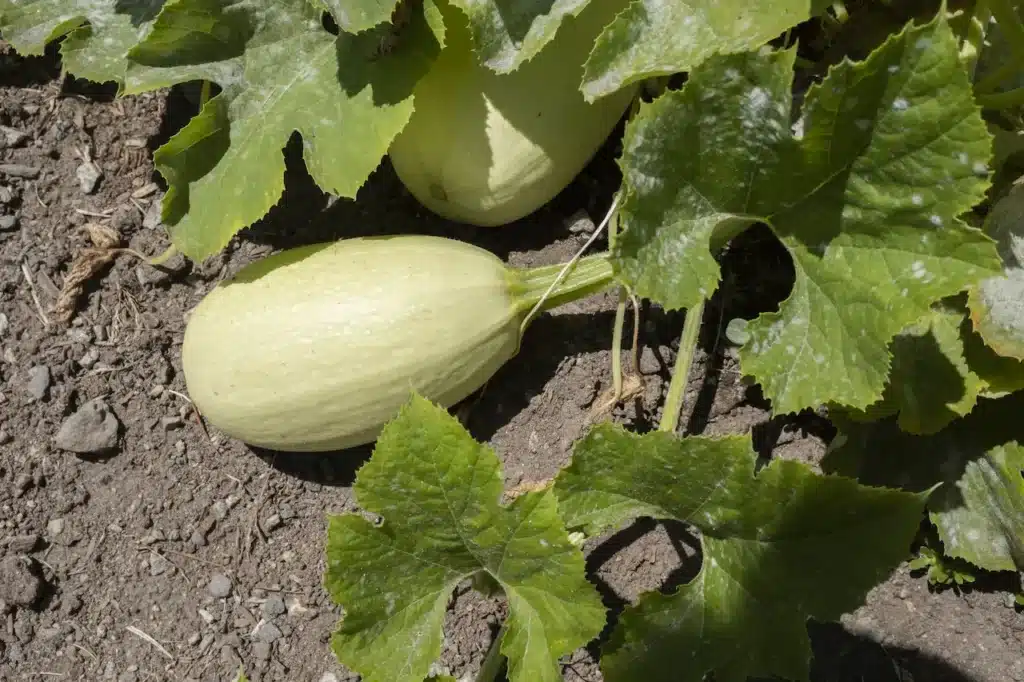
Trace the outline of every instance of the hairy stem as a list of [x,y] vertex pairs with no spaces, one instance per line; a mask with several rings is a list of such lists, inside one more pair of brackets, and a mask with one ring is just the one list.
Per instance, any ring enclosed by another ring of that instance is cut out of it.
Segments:
[[706,301],[702,299],[697,305],[687,310],[684,326],[665,404],[661,421],[657,430],[672,433],[676,431],[683,404],[683,398],[697,344],[702,319]]

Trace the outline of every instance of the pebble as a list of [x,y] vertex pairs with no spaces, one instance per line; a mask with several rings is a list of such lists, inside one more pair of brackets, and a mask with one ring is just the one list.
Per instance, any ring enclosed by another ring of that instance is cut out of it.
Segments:
[[570,216],[565,222],[570,232],[574,234],[589,234],[594,232],[596,228],[595,224],[586,211],[581,209]]
[[85,369],[89,369],[93,367],[99,359],[99,351],[95,348],[89,348],[78,361],[78,364]]
[[212,505],[211,510],[213,514],[217,520],[223,520],[227,517],[228,513],[228,507],[226,503],[222,501],[217,501]]
[[19,606],[30,606],[38,599],[42,586],[40,578],[30,570],[28,565],[22,560],[16,557],[9,557],[0,562],[0,601]]
[[155,577],[161,575],[171,568],[170,563],[166,558],[161,555],[153,553],[149,558],[150,575]]
[[0,164],[0,175],[5,175],[11,177],[16,177],[28,179],[34,179],[38,177],[41,170],[37,167],[20,164]]
[[278,595],[272,595],[266,599],[262,606],[262,612],[264,617],[269,620],[285,614],[287,609],[283,599]]
[[24,143],[29,137],[28,133],[18,129],[6,126],[0,126],[0,131],[3,135],[3,141],[5,146],[10,147],[16,147]]
[[11,231],[16,230],[19,226],[19,218],[15,215],[0,215],[0,231]]
[[[0,445],[6,444],[10,442],[12,438],[8,432],[0,428]],[[4,402],[0,399],[0,403]]]
[[29,534],[27,535],[15,536],[7,539],[5,543],[9,551],[17,553],[29,553],[35,550],[39,543],[40,537],[35,534]]
[[56,446],[63,450],[84,454],[99,453],[111,450],[116,447],[120,423],[107,404],[98,398],[86,403],[63,422],[55,439]]
[[207,588],[211,596],[215,598],[227,598],[232,593],[232,587],[230,579],[225,574],[215,574],[211,579]]
[[48,394],[51,381],[51,374],[49,368],[45,366],[33,366],[27,371],[28,377],[26,385],[27,390],[34,400],[43,400]]
[[8,331],[10,326],[9,319],[6,314],[0,312],[0,338],[4,337]]
[[177,416],[166,416],[161,418],[160,422],[164,429],[167,431],[183,427],[183,420]]
[[281,526],[282,522],[281,517],[277,514],[272,514],[266,518],[263,525],[264,530],[269,532],[274,530]]
[[66,526],[65,520],[61,518],[55,518],[48,521],[47,526],[47,533],[51,536],[56,536],[61,534],[64,530]]
[[271,644],[267,642],[258,641],[253,644],[253,655],[256,660],[265,661],[270,658],[271,650]]
[[264,621],[257,628],[253,634],[254,641],[270,644],[280,639],[283,635],[280,629],[272,622]]
[[33,483],[32,477],[23,473],[16,476],[14,480],[14,495],[16,498],[20,497],[32,487]]
[[339,681],[336,675],[330,672],[325,672],[320,678],[318,682],[339,682]]
[[102,175],[102,173],[97,165],[91,161],[85,161],[76,169],[76,175],[82,192],[86,194],[90,194],[94,192]]

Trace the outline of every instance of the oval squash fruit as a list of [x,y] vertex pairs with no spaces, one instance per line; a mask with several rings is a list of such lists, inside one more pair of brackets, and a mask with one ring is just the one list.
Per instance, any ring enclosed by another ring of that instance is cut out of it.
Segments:
[[[323,451],[341,449],[373,441],[415,391],[431,401],[450,407],[480,387],[519,349],[521,324],[561,268],[555,266],[526,270],[511,268],[490,252],[461,241],[429,236],[407,235],[350,239],[290,249],[251,264],[207,294],[190,316],[184,337],[182,363],[189,396],[203,417],[227,434],[252,445],[284,451]],[[612,280],[611,267],[605,256],[592,256],[579,262],[544,307],[550,307],[601,289]]]
[[474,53],[465,15],[443,2],[447,43],[414,92],[414,112],[405,128],[390,145],[389,157],[399,179],[421,204],[442,217],[459,222],[483,226],[505,225],[537,210],[564,189],[595,155],[628,107],[638,87],[633,85],[588,104],[580,91],[586,61],[598,35],[627,4],[624,0],[592,0],[578,17],[566,17],[554,38],[531,60],[512,73],[499,75],[479,63]]

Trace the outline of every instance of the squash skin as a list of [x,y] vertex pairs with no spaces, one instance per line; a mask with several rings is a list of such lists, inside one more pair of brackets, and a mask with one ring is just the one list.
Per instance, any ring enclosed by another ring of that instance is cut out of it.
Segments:
[[414,197],[433,213],[454,221],[481,226],[505,225],[532,213],[559,194],[591,160],[625,112],[639,86],[633,85],[588,104],[580,91],[586,61],[599,33],[628,3],[623,0],[592,0],[578,17],[566,17],[553,40],[532,59],[510,74],[498,75],[476,61],[465,15],[443,2],[447,44],[428,73],[419,83],[414,94],[415,109],[407,125],[392,143],[388,154],[397,176]]
[[498,257],[469,243],[437,237],[406,235],[397,237],[356,238],[287,250],[254,263],[212,290],[194,310],[187,324],[182,351],[182,363],[189,394],[203,417],[226,434],[254,446],[290,452],[321,452],[348,448],[373,441],[415,391],[435,402],[450,407],[476,390],[518,352],[521,322],[526,313],[515,298],[509,271]]

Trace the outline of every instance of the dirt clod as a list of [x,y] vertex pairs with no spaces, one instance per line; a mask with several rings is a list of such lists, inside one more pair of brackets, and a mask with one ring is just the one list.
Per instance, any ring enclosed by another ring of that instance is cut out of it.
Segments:
[[117,447],[119,424],[118,419],[108,405],[101,399],[95,399],[86,403],[63,422],[55,438],[55,444],[60,449],[81,454],[102,454]]
[[12,605],[26,607],[33,605],[40,596],[43,585],[42,581],[36,573],[30,569],[30,564],[17,557],[8,557],[0,562],[0,602],[5,602]]

